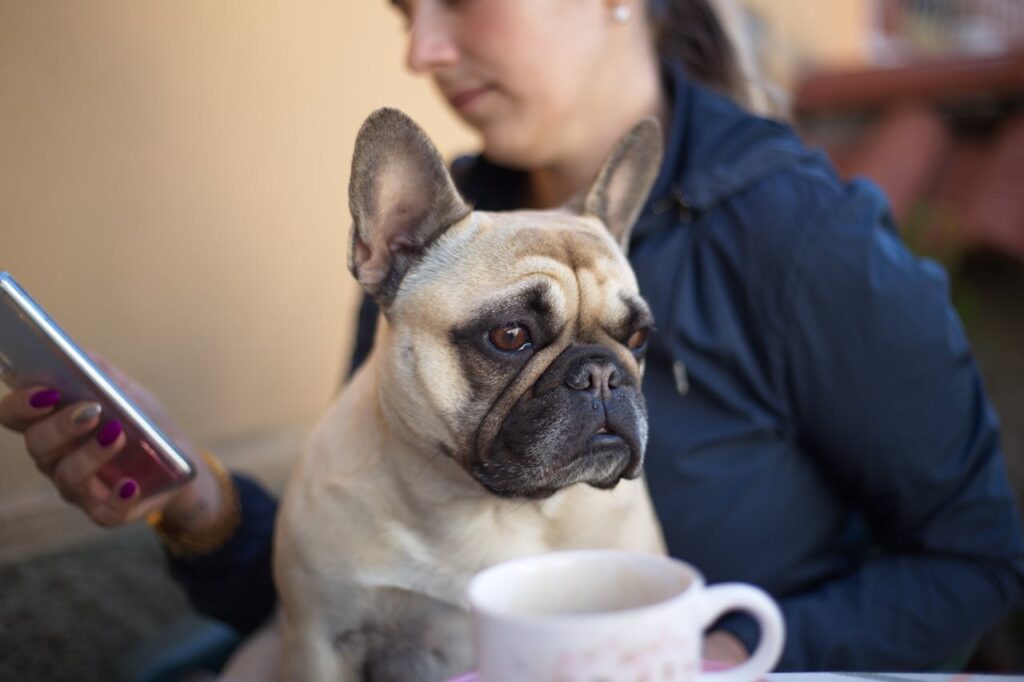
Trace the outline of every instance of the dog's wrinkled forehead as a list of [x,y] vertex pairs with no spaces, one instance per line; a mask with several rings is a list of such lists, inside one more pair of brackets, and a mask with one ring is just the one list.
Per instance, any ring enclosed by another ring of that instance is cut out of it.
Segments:
[[518,258],[527,258],[533,256],[548,257],[559,261],[574,270],[598,268],[604,261],[606,266],[625,265],[625,260],[604,226],[595,218],[557,211],[522,211],[500,214],[483,214],[492,223],[494,232],[515,233],[509,245]]
[[404,310],[417,316],[453,323],[478,314],[480,308],[509,308],[510,315],[523,300],[530,299],[542,314],[563,319],[574,318],[585,324],[630,317],[628,302],[639,301],[636,281],[625,257],[602,223],[598,219],[557,211],[518,211],[505,213],[474,212],[435,243],[424,259],[409,275],[396,300],[395,309],[399,315]]

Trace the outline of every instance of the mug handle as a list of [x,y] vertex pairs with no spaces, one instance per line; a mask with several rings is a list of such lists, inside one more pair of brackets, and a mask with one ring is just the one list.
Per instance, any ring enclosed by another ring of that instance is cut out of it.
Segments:
[[701,673],[697,676],[697,682],[751,682],[770,672],[778,661],[782,650],[785,628],[781,612],[771,597],[761,589],[747,584],[725,583],[705,588],[702,594],[705,628],[715,622],[720,616],[729,611],[740,610],[750,613],[758,623],[761,637],[757,647],[748,660],[737,666],[720,671]]

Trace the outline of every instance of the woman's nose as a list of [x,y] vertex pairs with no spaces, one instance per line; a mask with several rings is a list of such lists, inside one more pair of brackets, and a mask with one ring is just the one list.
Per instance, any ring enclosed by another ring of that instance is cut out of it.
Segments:
[[415,9],[411,17],[408,38],[407,68],[414,73],[431,73],[452,65],[458,60],[459,54],[453,35],[450,13],[438,2],[431,0],[425,0],[415,4]]

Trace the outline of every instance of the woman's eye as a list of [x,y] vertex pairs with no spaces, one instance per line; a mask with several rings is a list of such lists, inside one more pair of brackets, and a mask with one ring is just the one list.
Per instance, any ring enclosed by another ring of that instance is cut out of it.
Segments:
[[627,341],[627,347],[632,351],[638,351],[642,349],[646,346],[648,339],[648,329],[641,329],[634,332]]
[[526,328],[518,325],[512,325],[499,327],[491,330],[488,335],[489,342],[497,349],[504,352],[515,352],[523,350],[532,346],[530,334]]

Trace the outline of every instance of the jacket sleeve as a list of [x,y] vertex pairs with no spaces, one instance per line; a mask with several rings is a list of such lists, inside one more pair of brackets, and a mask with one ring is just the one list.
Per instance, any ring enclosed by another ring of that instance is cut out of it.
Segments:
[[244,635],[256,630],[272,612],[276,602],[276,592],[272,577],[272,542],[274,521],[277,509],[277,502],[255,482],[241,475],[232,474],[239,493],[242,518],[238,530],[225,546],[211,554],[197,557],[179,558],[167,553],[171,577],[184,588],[191,603],[198,612],[228,624]]
[[894,670],[920,666],[922,661],[942,662],[966,647],[1020,601],[1024,579],[1024,539],[1000,449],[997,418],[987,398],[961,324],[950,303],[947,279],[940,266],[909,254],[891,226],[884,197],[869,183],[854,183],[846,196],[798,245],[789,279],[781,346],[797,437],[831,484],[867,522],[873,549],[857,570],[781,600],[788,631],[782,669],[862,669],[865,664]]

